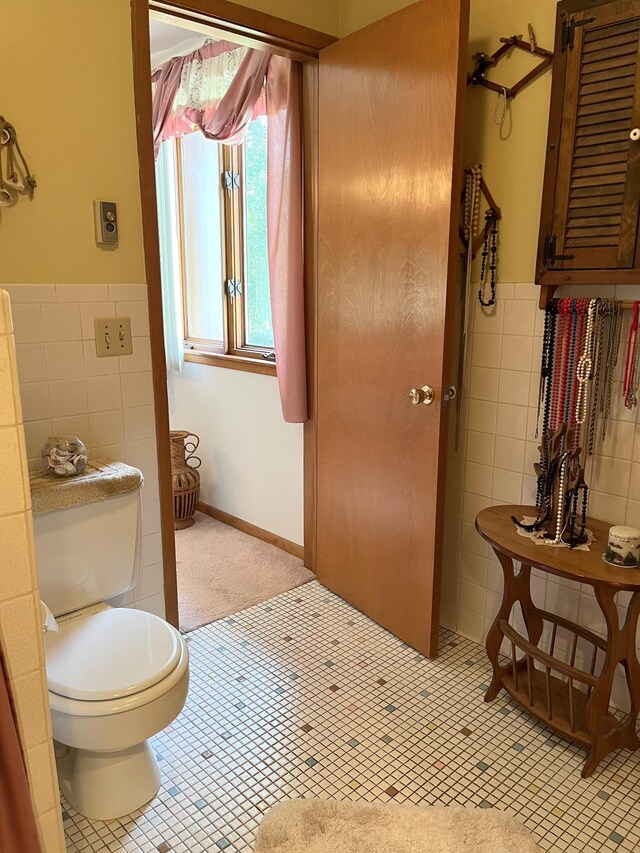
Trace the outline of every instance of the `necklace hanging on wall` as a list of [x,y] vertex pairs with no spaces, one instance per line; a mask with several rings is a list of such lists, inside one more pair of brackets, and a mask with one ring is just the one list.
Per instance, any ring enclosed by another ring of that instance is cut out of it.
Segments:
[[[473,303],[471,286],[472,262],[481,246],[486,247],[487,257],[489,253],[488,242],[491,231],[495,230],[494,250],[491,263],[492,301],[487,301],[488,306],[495,304],[495,277],[497,241],[497,220],[501,218],[501,213],[482,175],[482,165],[475,165],[465,171],[465,187],[461,197],[463,212],[459,229],[459,235],[465,251],[461,256],[464,262],[464,282],[461,291],[461,322],[457,381],[455,447],[457,451],[459,441],[464,368],[468,336],[468,327]],[[490,226],[487,232],[487,225],[482,233],[478,234],[479,215],[482,196],[487,201],[489,208],[485,217],[491,212],[491,219],[496,221],[494,226]],[[485,261],[482,269],[486,271],[486,256],[482,256]],[[485,273],[481,275],[484,282]]]
[[[601,419],[601,441],[605,440],[621,335],[622,319],[622,302],[601,299],[553,299],[548,302],[545,313],[538,405],[538,420],[541,437],[540,460],[534,467],[537,476],[536,517],[526,523],[513,518],[518,527],[529,533],[542,535],[553,544],[565,544],[573,548],[587,541],[586,523],[588,495],[581,458],[583,447],[586,454],[591,455],[594,451],[597,417]],[[640,347],[636,347],[640,306],[638,302],[630,332],[625,375],[625,400],[634,396],[634,364],[640,360]],[[636,379],[640,383],[640,373],[635,373]]]
[[[498,223],[499,216],[494,208],[489,208],[486,212],[480,278],[480,287],[478,293],[479,302],[484,307],[490,307],[496,304],[496,277],[497,257]],[[489,260],[488,269],[488,282],[490,286],[490,297],[486,299],[487,269],[487,260]]]
[[501,126],[504,124],[510,108],[509,99],[506,88],[502,87],[501,91],[498,92],[494,111],[494,124]]
[[460,345],[459,349],[456,406],[455,450],[458,449],[460,430],[461,417],[462,393],[468,336],[468,329],[471,307],[469,298],[475,238],[478,231],[480,203],[482,192],[482,178],[481,165],[475,165],[469,169],[465,170],[465,187],[463,196],[464,206],[464,216],[461,237],[465,246],[465,277],[462,295]]
[[640,302],[636,301],[633,305],[633,310],[627,345],[625,368],[623,387],[624,403],[626,408],[631,409],[635,408],[638,404],[638,395],[640,388],[640,347],[638,344],[638,339],[640,315]]

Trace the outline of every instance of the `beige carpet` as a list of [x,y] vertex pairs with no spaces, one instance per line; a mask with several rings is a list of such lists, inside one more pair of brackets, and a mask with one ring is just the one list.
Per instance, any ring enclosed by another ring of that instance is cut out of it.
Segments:
[[274,806],[261,823],[255,845],[255,853],[379,853],[505,853],[542,853],[529,832],[515,819],[496,809],[480,809],[456,807],[425,807],[398,805],[381,805],[308,799],[288,801]]
[[256,538],[243,533],[201,513],[196,513],[195,524],[188,529],[176,531],[177,578],[180,628],[184,631],[189,631],[265,600],[313,579],[314,575],[303,566],[302,560]]

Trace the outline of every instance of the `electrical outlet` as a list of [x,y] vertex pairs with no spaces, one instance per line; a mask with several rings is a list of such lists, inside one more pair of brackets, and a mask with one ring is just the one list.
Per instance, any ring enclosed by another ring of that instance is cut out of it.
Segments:
[[131,322],[129,317],[94,318],[94,326],[97,357],[104,357],[133,354],[131,330]]

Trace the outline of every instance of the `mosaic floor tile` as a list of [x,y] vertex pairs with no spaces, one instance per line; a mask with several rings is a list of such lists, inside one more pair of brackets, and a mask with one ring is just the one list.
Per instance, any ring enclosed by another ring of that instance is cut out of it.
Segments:
[[623,751],[608,757],[590,780],[579,777],[585,752],[539,725],[504,694],[488,705],[482,696],[491,673],[483,648],[443,630],[440,657],[431,662],[314,582],[189,634],[191,685],[188,703],[179,718],[151,741],[155,753],[161,756],[162,787],[156,799],[141,811],[107,824],[86,820],[62,800],[68,853],[119,851],[130,853],[250,853],[261,817],[277,802],[287,798],[313,797],[401,803],[459,805],[505,810],[523,821],[544,851],[616,851],[622,853],[640,850],[640,756]]

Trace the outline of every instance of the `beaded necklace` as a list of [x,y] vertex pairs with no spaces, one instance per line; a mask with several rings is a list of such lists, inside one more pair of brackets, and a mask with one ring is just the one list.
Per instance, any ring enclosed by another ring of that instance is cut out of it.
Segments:
[[548,432],[549,428],[551,403],[551,391],[553,379],[553,369],[555,354],[556,329],[558,309],[558,300],[550,299],[545,314],[545,319],[539,392],[536,437],[537,439],[540,429],[540,413],[542,408],[543,414],[541,435],[544,437]]
[[575,412],[575,421],[577,430],[585,423],[588,413],[588,399],[587,386],[589,381],[592,377],[593,357],[594,327],[599,300],[591,299],[589,305],[587,319],[587,326],[583,351],[578,362],[577,375],[578,389]]
[[[496,300],[496,281],[498,218],[495,208],[490,208],[486,211],[485,218],[485,225],[480,277],[480,288],[478,292],[478,296],[480,303],[483,307],[490,307],[494,305]],[[490,299],[486,299],[485,295],[486,283],[486,274],[487,258],[490,252],[491,256],[489,266]],[[489,240],[491,240],[491,245],[489,250]]]
[[[576,337],[576,343],[574,353],[575,360],[575,352],[583,352],[586,333],[587,321],[588,300],[581,298],[578,302],[578,327]],[[569,428],[573,428],[574,443],[574,447],[577,447],[578,437],[578,432],[575,428],[576,426],[575,416],[578,391],[578,383],[575,379],[575,366],[572,372],[571,394],[569,401],[569,409],[567,419]]]
[[633,307],[632,322],[629,330],[624,377],[623,392],[625,406],[629,409],[635,408],[638,404],[638,393],[640,386],[640,347],[638,347],[639,316],[640,302],[635,301]]
[[592,455],[594,451],[597,415],[601,414],[601,440],[605,441],[610,411],[612,388],[615,376],[621,337],[622,319],[622,303],[618,301],[601,300],[596,321],[593,367],[593,389],[589,417],[589,429],[586,449],[587,455]]
[[562,416],[562,420],[570,426],[571,414],[570,409],[574,383],[574,372],[572,368],[574,362],[576,347],[576,340],[578,332],[579,318],[577,307],[577,300],[572,299],[570,305],[569,328],[570,326],[568,360],[566,378],[566,388],[561,398],[564,402],[564,406]]
[[561,420],[559,416],[560,403],[565,361],[566,329],[567,323],[566,304],[566,300],[558,300],[558,315],[556,325],[556,341],[554,351],[554,360],[552,371],[551,403],[549,429],[553,431],[557,428]]

